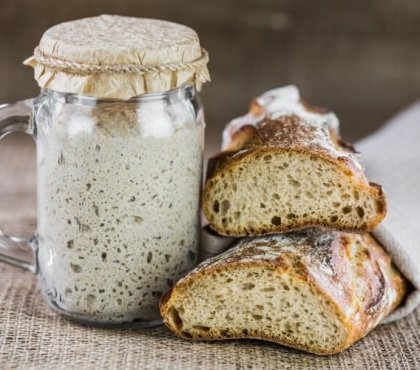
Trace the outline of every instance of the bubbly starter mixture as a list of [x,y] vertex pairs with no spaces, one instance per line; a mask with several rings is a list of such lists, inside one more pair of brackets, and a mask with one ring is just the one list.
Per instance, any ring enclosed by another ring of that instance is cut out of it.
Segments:
[[196,265],[199,239],[199,211],[204,122],[195,116],[188,100],[175,105],[163,107],[159,102],[144,105],[116,103],[96,107],[76,106],[64,104],[57,108],[52,118],[38,121],[38,201],[39,265],[44,289],[52,305],[78,320],[105,323],[142,322],[146,325],[159,321],[158,301],[171,285]]

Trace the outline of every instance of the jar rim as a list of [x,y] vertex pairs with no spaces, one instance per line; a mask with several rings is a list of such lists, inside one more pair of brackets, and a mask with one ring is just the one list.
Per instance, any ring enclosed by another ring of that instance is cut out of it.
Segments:
[[52,89],[42,89],[42,94],[50,97],[57,101],[69,104],[95,106],[99,104],[114,103],[136,103],[150,101],[163,100],[163,99],[171,101],[188,98],[192,98],[198,93],[196,88],[193,84],[187,83],[179,87],[168,91],[152,93],[147,93],[128,99],[104,98],[98,98],[81,94],[60,92]]

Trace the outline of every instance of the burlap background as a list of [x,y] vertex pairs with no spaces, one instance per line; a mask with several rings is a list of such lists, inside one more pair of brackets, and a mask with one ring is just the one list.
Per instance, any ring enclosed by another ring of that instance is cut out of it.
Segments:
[[[87,369],[135,368],[148,369],[353,369],[420,369],[420,310],[397,322],[377,328],[364,339],[342,354],[330,357],[321,357],[307,354],[268,343],[253,341],[238,341],[207,343],[193,343],[178,339],[163,327],[145,330],[125,329],[114,330],[85,327],[73,323],[51,311],[44,301],[37,287],[37,278],[30,274],[0,263],[0,369],[29,369],[62,369],[66,368]],[[33,195],[35,180],[33,145],[28,140],[12,139],[0,144],[0,225],[34,217],[35,202]]]

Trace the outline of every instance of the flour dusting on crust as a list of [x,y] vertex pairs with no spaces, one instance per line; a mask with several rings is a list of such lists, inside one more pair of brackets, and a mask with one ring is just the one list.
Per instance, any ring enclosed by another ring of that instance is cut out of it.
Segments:
[[249,125],[256,126],[266,118],[271,119],[277,119],[283,116],[291,116],[295,115],[299,117],[309,125],[319,127],[324,127],[338,133],[339,127],[339,121],[336,115],[332,112],[328,112],[318,108],[311,108],[301,99],[299,91],[296,86],[291,85],[267,91],[254,100],[251,105],[251,111],[247,114],[232,120],[226,127],[223,133],[223,137],[222,150],[226,150],[230,146],[233,136],[243,127]]

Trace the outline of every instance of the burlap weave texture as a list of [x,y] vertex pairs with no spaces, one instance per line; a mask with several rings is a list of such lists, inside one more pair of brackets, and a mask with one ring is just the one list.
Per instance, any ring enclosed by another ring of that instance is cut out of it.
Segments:
[[36,278],[29,273],[24,273],[13,268],[1,265],[0,270],[1,281],[0,290],[0,369],[70,369],[135,369],[279,369],[420,369],[420,310],[395,323],[379,327],[364,339],[340,355],[325,357],[306,354],[269,343],[254,341],[239,341],[204,343],[193,343],[179,339],[173,335],[163,326],[152,329],[101,329],[81,326],[59,316],[49,309],[37,287]]

